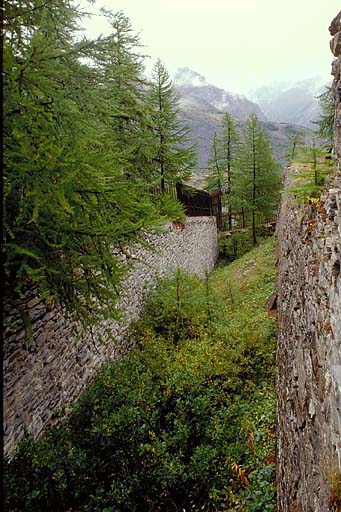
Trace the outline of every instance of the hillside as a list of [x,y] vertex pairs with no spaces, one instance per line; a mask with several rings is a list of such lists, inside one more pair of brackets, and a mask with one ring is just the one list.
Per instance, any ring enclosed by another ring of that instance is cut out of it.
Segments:
[[7,510],[69,510],[100,512],[107,510],[127,511],[195,510],[240,512],[242,503],[244,512],[269,512],[274,510],[275,483],[274,430],[275,419],[274,380],[275,320],[266,310],[266,299],[273,290],[275,271],[273,241],[269,241],[228,266],[218,267],[206,281],[180,274],[163,282],[150,298],[144,318],[138,324],[134,332],[139,348],[132,350],[119,362],[105,367],[74,407],[68,421],[36,443],[26,441],[6,470]]
[[245,121],[251,114],[255,113],[260,120],[266,120],[266,118],[257,104],[251,101],[242,95],[232,93],[208,83],[205,77],[188,68],[180,68],[175,75],[174,80],[177,91],[180,96],[180,107],[185,110],[192,108],[210,112],[228,112],[234,117]]
[[320,107],[318,101],[318,96],[325,91],[325,87],[326,81],[321,77],[315,77],[297,82],[285,82],[277,83],[259,88],[250,92],[250,98],[258,104],[269,120],[276,122],[283,122],[293,124],[299,124],[309,128],[315,128],[314,122],[319,118],[320,112]]
[[[191,130],[191,141],[198,146],[199,152],[198,164],[195,170],[195,174],[204,176],[207,172],[207,162],[210,155],[210,148],[213,137],[215,131],[219,133],[222,119],[224,114],[221,112],[203,110],[199,108],[187,107],[182,107],[182,115],[189,125]],[[262,122],[269,135],[275,156],[282,164],[286,164],[286,158],[288,142],[293,133],[298,129],[302,130],[308,138],[312,130],[307,128],[286,123],[278,123],[267,121]],[[236,124],[238,129],[241,130],[243,125],[243,121],[237,120]]]
[[[205,77],[188,68],[180,68],[174,77],[174,81],[180,101],[180,108],[182,117],[190,126],[192,143],[197,145],[199,152],[198,164],[195,170],[196,175],[205,175],[210,152],[211,141],[215,132],[220,132],[221,121],[224,113],[229,112],[237,121],[237,126],[240,131],[245,121],[251,114],[255,113],[266,129],[269,135],[275,156],[282,164],[286,164],[286,157],[288,142],[293,133],[298,129],[302,130],[308,137],[311,132],[309,128],[303,126],[306,120],[307,112],[303,114],[293,99],[290,109],[286,103],[285,109],[296,111],[295,125],[286,121],[286,116],[279,112],[276,118],[271,121],[264,114],[259,105],[251,101],[244,96],[228,92],[208,83]],[[265,89],[258,93],[264,105],[268,97],[269,103],[274,95],[273,91]],[[309,92],[305,91],[303,83],[302,90],[310,99]],[[295,92],[292,97],[295,98]]]

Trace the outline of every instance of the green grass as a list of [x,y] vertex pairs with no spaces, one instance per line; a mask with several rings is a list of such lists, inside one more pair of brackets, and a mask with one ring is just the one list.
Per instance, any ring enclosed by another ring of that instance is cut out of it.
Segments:
[[297,171],[293,178],[293,182],[287,193],[291,194],[295,194],[298,199],[307,202],[313,198],[318,198],[323,190],[326,177],[330,174],[336,172],[335,162],[319,156],[317,163],[317,183],[315,183],[315,175],[312,162],[304,161],[303,157],[299,160],[292,162],[291,167]]
[[269,512],[275,510],[274,465],[274,443],[275,406],[274,385],[275,319],[266,312],[266,299],[274,289],[274,241],[270,239],[229,266],[217,268],[205,281],[178,272],[174,278],[162,281],[157,289],[151,293],[144,317],[136,324],[131,334],[139,345],[116,364],[105,367],[76,404],[67,422],[48,433],[37,444],[28,438],[20,447],[16,456],[6,468],[6,511],[85,511],[89,512],[144,511],[192,511]]

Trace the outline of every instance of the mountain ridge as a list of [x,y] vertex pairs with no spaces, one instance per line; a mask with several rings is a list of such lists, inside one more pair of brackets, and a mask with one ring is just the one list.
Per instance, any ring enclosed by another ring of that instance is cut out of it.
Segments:
[[231,93],[208,83],[204,76],[188,68],[180,68],[177,72],[174,79],[175,89],[179,96],[179,105],[182,118],[189,126],[191,142],[198,146],[199,152],[197,165],[194,172],[196,178],[207,174],[207,163],[210,156],[210,147],[215,132],[220,133],[222,120],[225,112],[229,112],[236,120],[237,129],[241,131],[244,123],[251,114],[255,113],[269,135],[275,156],[280,163],[285,166],[287,149],[290,137],[298,130],[303,131],[308,138],[312,130],[302,125],[283,122],[276,122],[268,120],[256,103],[251,102],[245,96]]
[[206,78],[202,75],[186,67],[178,69],[174,77],[174,81],[175,87],[180,97],[180,108],[185,108],[193,106],[198,107],[201,105],[201,111],[205,105],[207,111],[225,112],[227,111],[234,117],[245,121],[251,114],[255,113],[259,119],[265,121],[266,117],[258,105],[247,98],[243,95],[232,93],[207,82]]

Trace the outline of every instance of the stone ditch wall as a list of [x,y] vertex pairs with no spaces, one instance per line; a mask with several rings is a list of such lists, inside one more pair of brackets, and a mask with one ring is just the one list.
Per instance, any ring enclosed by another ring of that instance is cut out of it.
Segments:
[[[43,432],[46,427],[58,421],[59,415],[66,414],[69,407],[104,362],[118,359],[134,344],[125,334],[130,322],[138,317],[142,309],[145,291],[155,283],[158,276],[164,276],[179,268],[202,277],[213,268],[218,256],[217,226],[215,217],[198,217],[187,219],[186,223],[168,224],[162,234],[146,234],[146,238],[155,249],[151,251],[139,246],[133,246],[125,257],[134,265],[124,282],[119,303],[125,316],[119,321],[104,321],[93,333],[77,334],[77,326],[66,321],[60,308],[48,309],[41,297],[37,296],[35,289],[28,289],[25,299],[13,304],[5,304],[5,319],[13,326],[5,331],[4,342],[4,446],[5,456],[10,456],[26,430],[36,438]],[[21,307],[31,320],[32,340],[27,337],[19,312]],[[109,343],[101,343],[99,336],[109,329],[112,337]]]
[[277,226],[279,245],[278,249],[279,273],[278,319],[279,327],[277,354],[277,422],[278,426],[277,471],[278,512],[324,512],[341,510],[331,501],[333,476],[341,469],[341,277],[340,273],[341,255],[341,175],[331,176],[319,202],[302,205],[293,194],[288,193],[297,172],[293,167],[286,170],[285,187]]
[[341,470],[341,237],[341,11],[333,20],[329,28],[331,36],[330,47],[335,59],[332,65],[333,91],[335,106],[333,155],[337,163],[338,171],[335,176],[330,176],[320,200],[303,205],[290,190],[298,170],[291,168],[286,170],[284,191],[277,225],[278,241],[278,318],[279,330],[277,350],[277,424],[278,432],[277,455],[277,482],[278,512],[340,512],[341,500],[336,500],[333,488],[333,479]]
[[329,28],[332,38],[330,42],[330,48],[335,58],[332,64],[332,74],[334,78],[332,87],[335,105],[334,130],[334,155],[339,164],[339,169],[341,169],[341,10],[338,15],[333,20]]

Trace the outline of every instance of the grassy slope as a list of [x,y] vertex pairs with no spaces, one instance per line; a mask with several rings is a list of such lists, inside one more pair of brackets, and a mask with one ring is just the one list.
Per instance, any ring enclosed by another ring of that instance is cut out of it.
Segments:
[[76,405],[68,423],[47,434],[41,442],[34,444],[29,440],[22,445],[17,456],[7,470],[6,485],[9,491],[7,510],[130,511],[208,511],[269,512],[274,510],[274,373],[275,321],[265,310],[266,299],[273,289],[275,276],[273,242],[269,240],[229,266],[216,269],[206,282],[178,275],[176,279],[165,281],[151,296],[146,315],[137,326],[134,334],[139,342],[139,348],[130,352],[121,362],[106,368],[86,391]]

